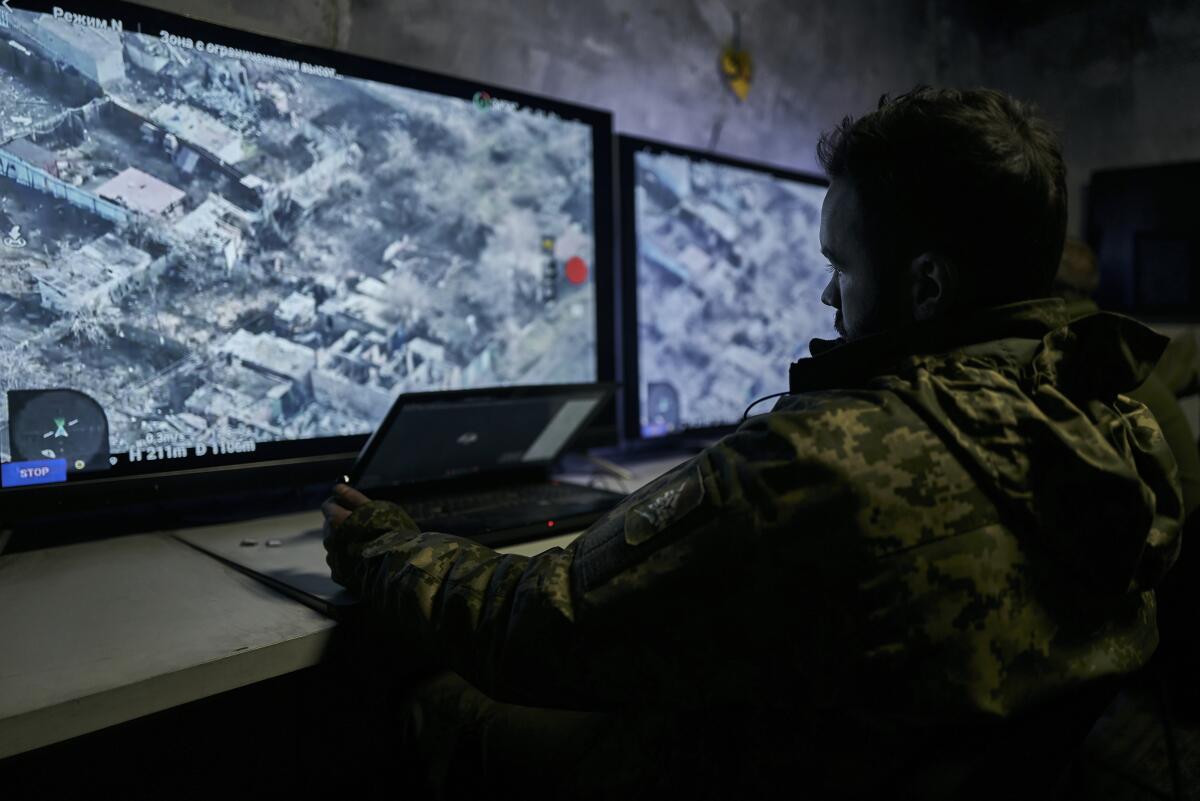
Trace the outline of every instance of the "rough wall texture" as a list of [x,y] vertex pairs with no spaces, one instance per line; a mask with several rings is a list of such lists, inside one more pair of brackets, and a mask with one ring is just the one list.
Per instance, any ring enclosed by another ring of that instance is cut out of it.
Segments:
[[[564,0],[292,0],[257,5],[228,0],[147,0],[147,4],[229,25],[612,110],[617,130],[807,170],[816,170],[814,147],[819,134],[847,113],[872,109],[880,95],[934,80],[935,30],[927,14],[930,3],[883,0],[850,0],[798,3],[787,0],[599,0],[587,3]],[[734,13],[740,14],[742,39],[756,58],[756,75],[749,99],[740,105],[720,80],[718,50],[734,36]]]

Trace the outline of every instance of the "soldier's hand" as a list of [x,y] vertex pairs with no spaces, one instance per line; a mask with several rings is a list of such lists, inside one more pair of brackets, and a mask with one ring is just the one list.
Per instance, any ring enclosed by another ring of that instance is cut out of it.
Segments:
[[334,580],[350,589],[355,589],[354,572],[361,558],[363,548],[370,542],[387,533],[399,531],[415,537],[421,531],[412,519],[400,506],[384,501],[372,501],[362,493],[344,484],[335,485],[333,496],[321,504],[325,520],[323,530],[328,563]]
[[322,504],[322,511],[325,517],[324,530],[326,537],[330,536],[334,530],[342,524],[354,511],[370,502],[369,498],[362,493],[345,484],[336,484],[333,489],[333,495]]

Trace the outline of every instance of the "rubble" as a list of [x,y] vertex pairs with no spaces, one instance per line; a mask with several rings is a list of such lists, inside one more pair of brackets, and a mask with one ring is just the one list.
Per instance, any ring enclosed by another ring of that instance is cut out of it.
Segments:
[[784,180],[766,172],[736,168],[674,154],[643,151],[637,154],[636,218],[638,241],[638,329],[640,424],[646,437],[691,428],[735,424],[753,399],[787,389],[787,368],[791,362],[807,354],[810,338],[834,338],[833,311],[819,301],[828,279],[819,245],[820,208],[826,190],[822,186]]
[[[479,109],[471,101],[347,78],[332,80],[165,45],[155,35],[65,27],[45,14],[13,10],[0,57],[0,217],[20,229],[23,250],[4,251],[0,352],[21,354],[20,376],[36,376],[39,387],[80,387],[107,409],[112,451],[119,453],[169,434],[174,444],[222,435],[261,442],[368,432],[400,392],[515,383],[587,381],[595,378],[595,292],[591,278],[577,285],[562,277],[568,259],[594,264],[591,129],[544,113]],[[0,392],[0,460],[7,458],[6,408]],[[561,245],[549,257],[541,248],[546,234]],[[538,293],[548,280],[556,291]]]

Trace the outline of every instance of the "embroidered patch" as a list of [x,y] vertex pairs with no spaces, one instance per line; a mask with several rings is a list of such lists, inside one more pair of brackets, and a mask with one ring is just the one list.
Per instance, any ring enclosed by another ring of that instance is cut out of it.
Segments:
[[684,517],[699,506],[703,500],[705,491],[698,465],[682,477],[629,510],[625,515],[624,536],[627,543],[635,546],[645,542]]

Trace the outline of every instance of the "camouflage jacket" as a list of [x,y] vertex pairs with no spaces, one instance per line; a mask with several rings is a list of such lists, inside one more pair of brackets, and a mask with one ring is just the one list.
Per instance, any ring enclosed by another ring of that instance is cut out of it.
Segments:
[[[955,796],[954,776],[970,773],[970,748],[951,755],[958,733],[994,730],[1065,692],[1139,669],[1157,647],[1153,588],[1178,554],[1181,503],[1173,459],[1146,408],[1121,394],[1143,382],[1166,341],[1130,319],[1104,313],[1069,323],[1061,300],[1003,306],[971,317],[828,348],[792,367],[793,394],[714,446],[634,494],[570,545],[532,558],[506,555],[450,535],[419,533],[398,507],[376,502],[356,511],[328,543],[334,576],[393,624],[409,645],[455,670],[493,698],[514,703],[696,721],[721,719],[724,734],[755,753],[754,769],[783,776],[803,766],[807,784],[867,797],[900,781],[922,797]],[[687,738],[686,724],[666,736]]]
[[[1130,397],[1144,404],[1154,416],[1177,463],[1179,480],[1183,497],[1185,516],[1200,508],[1200,458],[1194,433],[1176,396],[1176,390],[1190,386],[1195,380],[1196,364],[1195,341],[1190,334],[1170,341],[1153,371],[1140,386],[1128,391]],[[1098,305],[1089,299],[1066,301],[1068,317],[1075,319],[1100,312]]]

